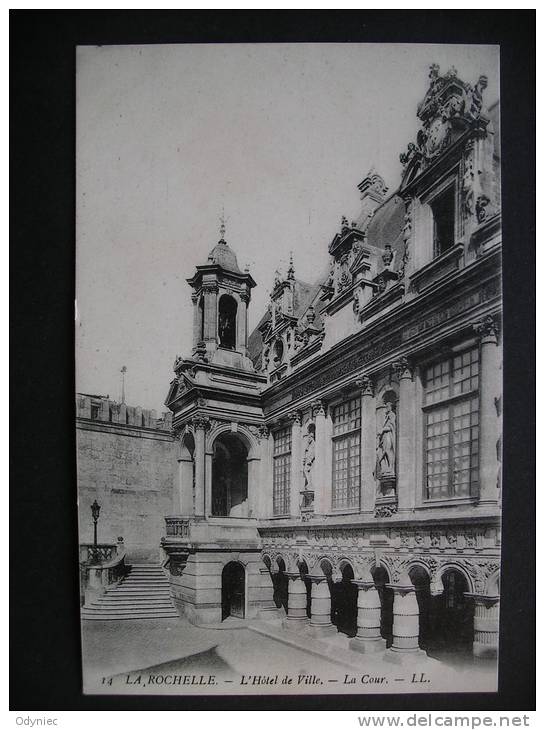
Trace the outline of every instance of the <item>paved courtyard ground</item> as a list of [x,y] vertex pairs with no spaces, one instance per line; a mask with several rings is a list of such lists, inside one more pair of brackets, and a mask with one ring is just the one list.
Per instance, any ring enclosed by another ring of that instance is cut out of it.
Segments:
[[334,638],[326,657],[311,653],[303,647],[315,648],[316,642],[296,635],[292,640],[287,632],[287,643],[251,630],[246,626],[239,628],[211,629],[192,626],[186,619],[141,621],[82,621],[82,632],[84,675],[84,691],[89,694],[218,694],[365,693],[430,692],[460,689],[467,691],[494,691],[495,672],[473,667],[451,667],[424,657],[424,663],[400,667],[383,661],[381,656],[354,655],[350,664],[344,662],[343,637]]

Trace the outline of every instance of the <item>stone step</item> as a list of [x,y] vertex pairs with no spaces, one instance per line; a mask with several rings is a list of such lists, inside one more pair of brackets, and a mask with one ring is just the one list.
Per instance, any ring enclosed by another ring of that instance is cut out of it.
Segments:
[[161,611],[163,608],[169,611],[172,609],[172,604],[168,601],[164,601],[160,603],[147,603],[143,601],[139,603],[135,603],[131,601],[119,601],[115,603],[102,603],[100,600],[95,603],[91,603],[89,606],[85,606],[91,611],[117,611],[121,609],[133,609],[136,611]]
[[179,615],[174,611],[150,612],[137,612],[129,611],[127,612],[120,612],[113,614],[82,612],[81,617],[85,620],[137,620],[146,619],[150,620],[159,619],[179,619]]
[[117,585],[109,589],[92,604],[83,608],[81,615],[83,619],[96,620],[130,620],[164,618],[179,618],[178,614],[172,602],[168,577],[160,567],[155,565],[133,565],[125,578]]

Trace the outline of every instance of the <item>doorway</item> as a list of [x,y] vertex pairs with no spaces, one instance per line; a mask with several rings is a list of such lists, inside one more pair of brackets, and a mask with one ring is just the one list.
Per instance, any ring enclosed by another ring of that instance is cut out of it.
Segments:
[[238,618],[245,618],[245,571],[243,566],[237,562],[230,562],[224,568],[222,572],[222,621],[230,616]]

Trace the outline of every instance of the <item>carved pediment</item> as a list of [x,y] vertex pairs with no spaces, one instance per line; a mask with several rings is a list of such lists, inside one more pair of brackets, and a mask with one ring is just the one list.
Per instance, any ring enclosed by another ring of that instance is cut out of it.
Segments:
[[405,185],[429,165],[474,122],[480,118],[482,106],[482,95],[488,84],[487,77],[481,75],[474,86],[459,79],[456,69],[452,68],[443,76],[439,75],[440,68],[436,63],[430,67],[430,86],[424,98],[418,107],[417,115],[422,124],[416,138],[416,143],[410,142],[406,152],[399,155],[403,168],[403,185]]

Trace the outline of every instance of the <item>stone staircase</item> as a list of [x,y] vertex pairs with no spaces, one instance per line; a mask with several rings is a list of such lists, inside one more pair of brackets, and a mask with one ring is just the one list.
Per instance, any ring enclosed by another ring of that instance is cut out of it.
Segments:
[[167,577],[160,566],[145,564],[135,564],[130,567],[130,572],[115,586],[109,589],[94,602],[82,608],[81,617],[86,620],[129,620],[152,619],[175,619],[180,618],[171,600],[169,582]]

